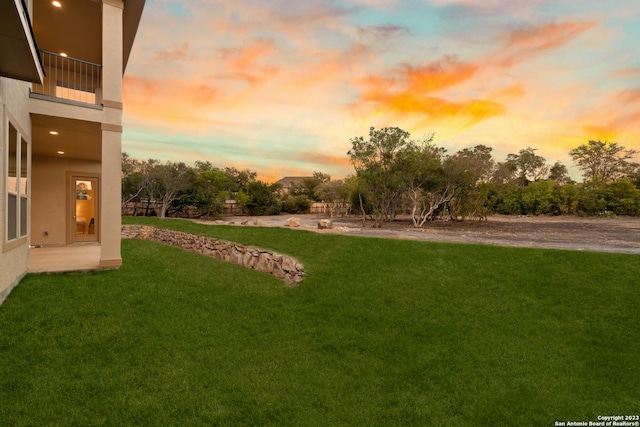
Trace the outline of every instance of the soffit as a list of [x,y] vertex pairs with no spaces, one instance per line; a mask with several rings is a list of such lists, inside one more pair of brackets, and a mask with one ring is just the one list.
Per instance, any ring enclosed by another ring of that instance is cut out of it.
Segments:
[[[98,0],[60,0],[63,6],[59,8],[54,7],[49,0],[34,0],[33,23],[35,36],[41,49],[57,53],[65,52],[70,57],[102,65],[102,2]],[[146,0],[125,0],[123,14],[123,73],[130,55]]]
[[[58,157],[62,158],[95,161],[101,161],[102,135],[101,124],[97,123],[49,116],[32,114],[32,155],[37,156]],[[51,135],[49,131],[57,131],[58,135]],[[57,151],[63,151],[65,155],[59,155]]]
[[125,7],[123,13],[123,44],[124,42],[123,51],[123,74],[127,64],[142,15],[145,3],[145,0],[125,0]]
[[0,76],[37,83],[41,83],[43,74],[41,65],[37,54],[37,50],[29,24],[28,15],[21,0],[1,0],[0,5]]
[[48,51],[58,54],[64,52],[70,57],[98,64],[102,64],[102,5],[100,1],[88,0],[60,0],[62,7],[54,7],[50,0],[34,0],[33,13],[33,28],[39,48]]

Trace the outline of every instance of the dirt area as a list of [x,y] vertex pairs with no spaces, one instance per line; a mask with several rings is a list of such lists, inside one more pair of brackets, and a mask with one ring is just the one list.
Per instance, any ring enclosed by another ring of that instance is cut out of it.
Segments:
[[517,247],[533,247],[588,251],[623,253],[640,255],[640,218],[585,218],[564,216],[560,217],[526,217],[492,216],[486,221],[438,221],[427,223],[421,228],[414,228],[408,216],[389,223],[384,223],[382,228],[372,228],[373,221],[368,221],[366,227],[362,227],[361,219],[356,217],[346,218],[332,218],[333,228],[328,230],[318,230],[318,221],[328,217],[316,215],[284,215],[282,216],[247,217],[230,217],[218,223],[252,226],[258,221],[263,226],[286,226],[288,218],[294,217],[300,220],[299,228],[324,233],[337,233],[350,235],[446,242],[475,243]]

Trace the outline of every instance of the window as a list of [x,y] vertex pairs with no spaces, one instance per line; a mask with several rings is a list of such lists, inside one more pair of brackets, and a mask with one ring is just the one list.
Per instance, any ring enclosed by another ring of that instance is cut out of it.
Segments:
[[10,242],[28,235],[28,196],[27,191],[28,185],[28,161],[29,155],[27,142],[13,124],[9,121],[8,128],[7,171],[7,193],[6,216],[7,220],[6,233],[6,241]]
[[28,173],[27,169],[28,165],[28,151],[27,142],[21,137],[20,152],[20,210],[19,208],[20,214],[20,236],[23,237],[27,235],[27,214],[28,210],[27,203],[27,179]]
[[8,154],[8,176],[7,183],[8,187],[7,222],[7,241],[15,240],[17,237],[17,204],[18,190],[17,169],[18,159],[17,154],[18,150],[17,143],[17,131],[14,126],[10,122],[9,127]]

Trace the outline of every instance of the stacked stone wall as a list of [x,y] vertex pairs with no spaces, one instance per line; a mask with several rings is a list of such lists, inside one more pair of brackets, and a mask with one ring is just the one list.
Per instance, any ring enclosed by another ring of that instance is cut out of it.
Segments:
[[300,283],[304,278],[304,267],[293,258],[262,249],[242,245],[235,243],[199,235],[147,226],[135,225],[122,225],[122,238],[136,238],[158,242],[242,266],[251,269],[270,274],[282,280],[289,286],[294,286]]

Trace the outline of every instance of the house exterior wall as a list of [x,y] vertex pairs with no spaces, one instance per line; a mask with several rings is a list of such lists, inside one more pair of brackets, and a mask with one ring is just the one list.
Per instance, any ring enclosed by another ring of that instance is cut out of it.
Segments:
[[[100,266],[110,268],[122,265],[120,246],[121,238],[120,197],[122,121],[122,78],[125,60],[129,54],[144,5],[144,0],[97,0],[101,5],[101,46],[83,46],[102,52],[101,90],[96,94],[103,104],[87,106],[29,95],[30,84],[0,77],[0,305],[29,269],[29,245],[64,245],[69,243],[70,218],[69,213],[70,176],[77,174],[98,177],[100,185],[98,209],[100,209],[99,232],[101,251]],[[27,186],[27,235],[7,242],[7,203],[12,198],[7,197],[8,151],[9,120],[27,144],[28,181]],[[78,160],[59,158],[53,154],[31,155],[39,150],[46,152],[40,122],[53,123],[52,119],[77,127],[83,122],[96,124],[90,136],[100,135],[99,160],[91,153],[87,154],[87,147],[97,147],[97,144],[82,146],[73,141],[73,147],[83,147],[86,151],[77,157],[92,160]],[[58,33],[50,34],[44,33],[43,40],[53,46],[49,50],[57,52]],[[33,11],[39,6],[48,7],[48,1],[40,0],[34,6],[34,0],[24,0],[33,20]],[[77,15],[72,19],[81,20],[85,17]],[[62,31],[78,29],[67,26]]]
[[100,174],[101,167],[99,162],[95,162],[39,156],[34,156],[32,160],[32,197],[31,222],[31,245],[54,246],[67,244],[67,229],[69,225],[69,219],[67,212],[68,174],[73,173],[79,175],[85,174],[96,175]]
[[91,108],[54,102],[43,99],[31,98],[30,113],[46,116],[96,123],[100,123],[101,161],[93,164],[75,162],[67,163],[58,158],[34,158],[34,186],[38,186],[34,194],[35,203],[32,208],[34,236],[33,245],[61,245],[68,244],[68,231],[69,225],[67,199],[68,191],[66,177],[68,173],[91,173],[100,177],[99,227],[100,257],[100,267],[117,267],[122,264],[120,244],[121,208],[120,210],[122,115],[123,32],[123,11],[126,4],[121,0],[102,0],[102,50],[101,92],[102,104],[101,108]]
[[[1,151],[0,174],[0,305],[28,270],[29,258],[29,237],[32,231],[28,230],[27,237],[9,243],[6,236],[7,224],[7,171],[8,127],[9,121],[17,129],[30,146],[31,142],[31,122],[28,107],[28,90],[30,84],[0,77],[0,147]],[[28,183],[27,194],[30,194],[30,177],[28,176]]]
[[120,0],[103,0],[102,11],[103,95],[103,103],[105,111],[105,120],[102,126],[102,167],[101,194],[102,202],[100,207],[101,213],[101,249],[100,266],[105,267],[117,267],[122,264],[121,253],[121,159],[122,121],[123,32],[123,16],[124,2]]

